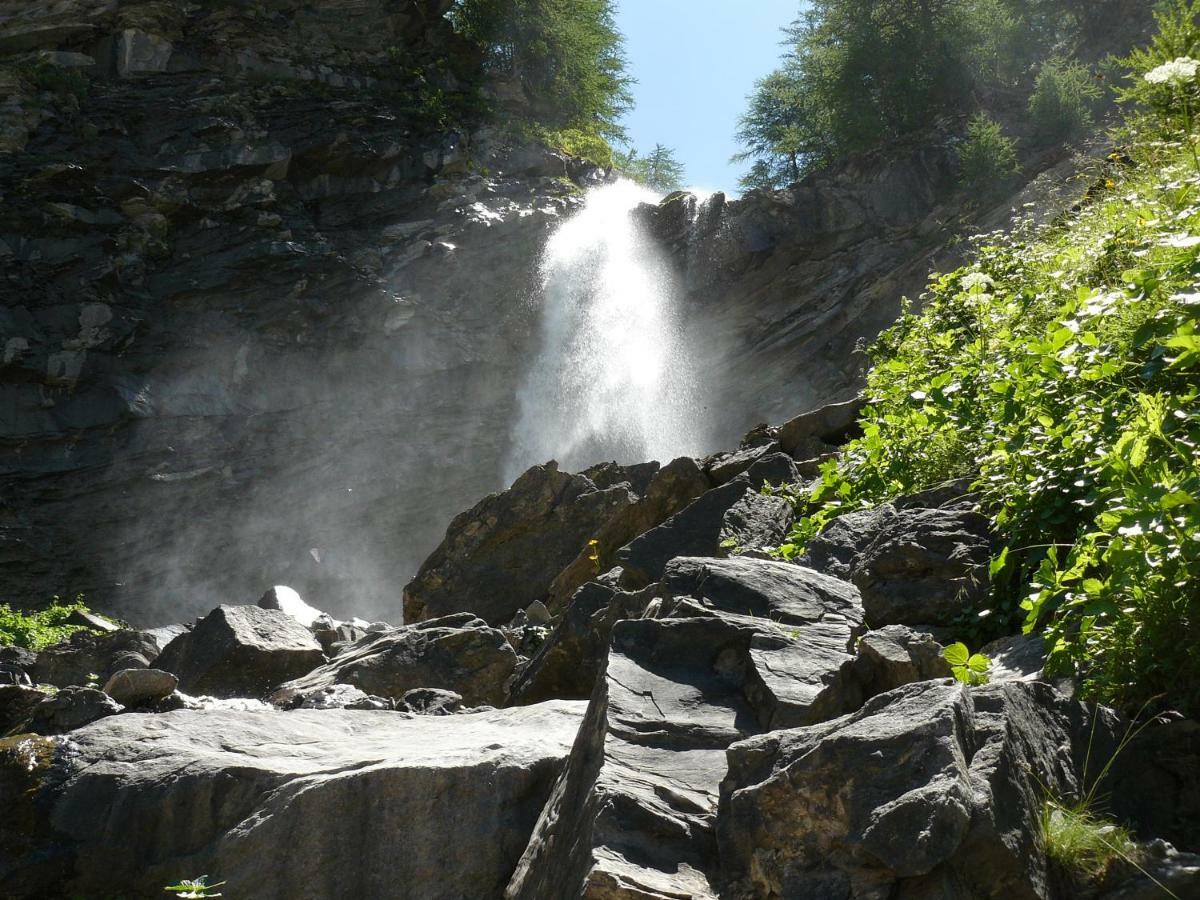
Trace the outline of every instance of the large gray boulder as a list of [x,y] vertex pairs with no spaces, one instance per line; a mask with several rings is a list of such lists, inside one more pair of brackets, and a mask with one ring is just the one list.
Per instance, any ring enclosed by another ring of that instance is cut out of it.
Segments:
[[993,547],[988,518],[974,511],[970,502],[952,502],[944,506],[914,505],[942,499],[932,496],[850,513],[833,520],[808,546],[801,562],[835,576],[852,581],[860,588],[869,626],[876,629],[891,624],[945,626],[987,596],[989,588],[987,569]]
[[334,897],[417,898],[428,900],[498,897],[515,866],[578,730],[585,704],[554,703],[525,708],[447,717],[347,710],[253,711],[206,710],[117,716],[71,733],[69,740],[27,739],[23,749],[0,741],[0,790],[7,801],[0,819],[0,896],[159,898],[165,885],[206,873],[227,883],[225,895],[273,900],[327,900]]
[[156,667],[178,676],[180,688],[186,693],[211,695],[218,697],[261,697],[274,688],[321,665],[325,658],[320,645],[309,631],[286,612],[254,606],[220,606],[198,622],[194,628],[171,641],[155,661]]
[[552,580],[572,562],[612,517],[638,500],[625,482],[600,489],[587,477],[560,472],[555,462],[526,470],[506,491],[490,495],[452,521],[443,540],[404,589],[404,620],[410,623],[464,611],[472,612],[493,625],[504,624],[535,600],[546,600]]
[[335,684],[352,685],[367,694],[399,701],[415,688],[439,688],[460,694],[467,706],[498,705],[503,702],[508,684],[517,663],[517,655],[501,630],[490,627],[483,620],[466,615],[425,622],[365,637],[325,664],[303,676],[284,684],[271,695],[272,702],[286,706],[305,696]]
[[[691,585],[702,598],[668,596],[655,617],[649,608],[643,618],[618,621],[611,627],[611,647],[578,740],[505,896],[513,900],[548,898],[715,898],[718,869],[714,824],[719,785],[726,772],[725,748],[741,738],[783,724],[819,721],[857,703],[854,681],[848,675],[856,592],[847,584],[840,595],[826,584],[788,601],[784,584],[772,584],[777,605],[787,622],[723,610],[717,601],[704,598],[704,579]],[[738,575],[757,561],[706,560],[695,563],[729,566]],[[810,578],[831,581],[793,566],[801,578],[791,587],[801,595]],[[829,587],[828,609],[808,600]],[[756,608],[770,608],[765,598]]]
[[[826,723],[762,735],[729,748],[729,772],[722,788],[718,830],[728,898],[840,897],[855,900],[877,897],[1042,900],[1049,896],[1048,864],[1037,826],[1046,790],[1067,798],[1079,789],[1079,770],[1087,749],[1090,709],[1060,696],[1047,684],[1016,683],[969,689],[947,680],[909,685],[870,700],[859,712]],[[1111,721],[1102,719],[1092,750],[1100,762],[1111,745]]]

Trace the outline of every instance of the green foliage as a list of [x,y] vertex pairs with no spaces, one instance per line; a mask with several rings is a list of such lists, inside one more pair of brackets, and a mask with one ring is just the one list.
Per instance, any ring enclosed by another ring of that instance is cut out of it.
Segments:
[[1200,58],[1200,0],[1169,0],[1160,4],[1155,11],[1157,30],[1148,46],[1136,48],[1120,62],[1126,70],[1128,84],[1118,89],[1118,101],[1156,106],[1163,100],[1161,94],[1144,80],[1145,75],[1162,64],[1183,57]]
[[1111,822],[1096,814],[1086,805],[1067,805],[1048,798],[1043,805],[1040,824],[1047,857],[1076,877],[1085,880],[1094,879],[1103,874],[1115,859],[1134,861],[1140,857],[1140,851],[1128,830]]
[[[1054,53],[1076,46],[1094,52],[1087,38],[1095,29],[1110,29],[1125,10],[1120,0],[814,0],[799,21],[786,30],[785,56],[777,70],[757,83],[735,137],[745,149],[733,159],[751,165],[741,184],[744,189],[785,186],[846,156],[909,136],[931,125],[940,116],[970,110],[974,87],[990,86],[1030,93],[1033,72]],[[1045,68],[1038,108],[1055,133],[1068,135],[1091,116],[1090,106],[1098,86],[1089,77],[1080,82],[1077,69],[1065,62]]]
[[1103,93],[1095,77],[1087,67],[1077,62],[1056,59],[1045,62],[1037,77],[1034,90],[1029,101],[1029,110],[1039,137],[1046,141],[1062,140],[1077,135],[1091,125],[1094,119],[1093,107]]
[[685,173],[684,166],[678,160],[673,150],[657,143],[655,147],[648,155],[640,156],[635,149],[619,157],[616,162],[617,167],[629,178],[664,193],[678,190],[683,187]]
[[66,624],[67,619],[75,610],[87,612],[82,595],[78,595],[73,603],[62,604],[58,597],[53,598],[52,604],[45,609],[29,612],[14,609],[8,604],[0,604],[0,646],[13,645],[36,651],[65,640],[77,631],[84,630],[83,626]]
[[535,122],[550,130],[575,130],[609,139],[621,139],[625,135],[618,121],[631,104],[630,78],[626,75],[622,36],[616,28],[612,0],[458,0],[448,17],[458,31],[484,49],[487,69],[499,76],[515,79],[523,87]]
[[554,130],[534,129],[535,137],[552,149],[558,150],[569,156],[582,158],[604,168],[611,168],[617,163],[613,148],[604,137],[594,132],[587,132],[577,129]]
[[1090,697],[1131,707],[1157,694],[1186,711],[1200,707],[1200,508],[1200,237],[1200,180],[1185,151],[1148,140],[1131,151],[1139,164],[1131,173],[1110,166],[1091,202],[1069,220],[1042,232],[979,237],[973,265],[933,278],[919,313],[907,312],[874,346],[862,437],[850,443],[840,458],[826,463],[780,556],[795,556],[831,517],[970,475],[1006,546],[992,564],[992,600],[978,614],[1002,634],[1022,619],[1027,630],[1046,630],[1050,672],[1073,672]]
[[1014,142],[1004,134],[1000,124],[980,113],[969,122],[966,141],[957,150],[964,180],[972,186],[987,189],[994,188],[1013,178],[1020,171]]
[[944,648],[942,656],[951,667],[952,675],[957,681],[971,685],[982,685],[988,683],[991,660],[988,656],[980,653],[971,654],[964,643],[954,643]]
[[164,892],[171,893],[182,900],[203,900],[203,898],[214,898],[224,896],[215,889],[223,886],[226,882],[210,884],[207,875],[194,879],[184,879],[177,883],[164,888]]

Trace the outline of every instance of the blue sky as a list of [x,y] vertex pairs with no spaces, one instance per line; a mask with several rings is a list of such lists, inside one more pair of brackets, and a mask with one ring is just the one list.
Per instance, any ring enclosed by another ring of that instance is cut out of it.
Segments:
[[755,81],[776,67],[781,53],[781,29],[797,17],[801,0],[617,0],[618,25],[625,36],[630,74],[640,82],[633,89],[637,107],[625,120],[633,145],[644,152],[660,142],[673,148],[687,171],[687,182],[693,187],[735,192],[737,179],[746,166],[729,163],[729,157],[739,149],[732,136]]

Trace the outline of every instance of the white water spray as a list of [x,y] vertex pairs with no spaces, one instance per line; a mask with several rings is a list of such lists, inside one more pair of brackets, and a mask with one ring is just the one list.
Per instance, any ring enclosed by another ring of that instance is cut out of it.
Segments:
[[575,471],[605,460],[630,463],[656,459],[664,463],[680,455],[698,455],[702,450],[696,365],[684,345],[685,324],[678,305],[679,292],[668,264],[631,215],[638,203],[657,203],[659,196],[627,181],[591,190],[582,209],[552,233],[542,257],[540,295],[541,345],[519,397],[519,409],[508,473],[511,479],[530,465],[556,458],[564,470]]

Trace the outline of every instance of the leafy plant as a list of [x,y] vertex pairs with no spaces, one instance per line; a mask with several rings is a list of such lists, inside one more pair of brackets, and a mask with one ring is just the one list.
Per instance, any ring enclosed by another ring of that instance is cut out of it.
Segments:
[[53,598],[50,606],[38,611],[25,611],[14,609],[8,604],[0,604],[0,645],[13,645],[36,651],[65,640],[77,631],[85,630],[84,626],[67,624],[67,620],[74,611],[88,612],[81,595],[77,595],[73,603],[63,604],[57,596]]
[[1090,70],[1081,63],[1054,58],[1043,65],[1037,77],[1029,103],[1030,114],[1039,136],[1046,141],[1060,140],[1078,135],[1094,122],[1093,106],[1103,93]]
[[1128,829],[1111,822],[1082,806],[1067,805],[1048,798],[1043,804],[1041,816],[1041,830],[1048,857],[1078,877],[1094,878],[1103,873],[1114,859],[1120,858],[1132,861],[1139,858],[1140,852]]
[[988,672],[991,665],[991,659],[982,653],[971,654],[965,644],[955,643],[944,648],[942,655],[950,666],[954,678],[963,683],[971,685],[980,685],[987,684],[989,680]]
[[1076,675],[1085,696],[1133,709],[1151,696],[1188,713],[1200,707],[1200,528],[1200,179],[1187,148],[1134,129],[1133,142],[1105,165],[1087,202],[1075,213],[1046,227],[1024,226],[975,238],[972,264],[932,278],[918,313],[910,308],[873,346],[861,435],[824,466],[814,486],[797,504],[797,523],[778,555],[792,559],[833,517],[968,476],[1003,543],[991,567],[991,597],[969,613],[999,636],[1022,624],[1028,632],[1045,631],[1049,673]]
[[211,885],[208,881],[208,876],[204,875],[196,879],[185,879],[175,884],[164,887],[164,891],[175,895],[183,900],[202,900],[202,898],[214,898],[224,896],[215,889],[225,886],[226,882],[219,882]]
[[996,188],[1012,178],[1020,171],[1014,142],[1004,134],[1000,125],[985,114],[978,114],[970,120],[966,139],[957,150],[964,179],[968,184],[983,188]]

